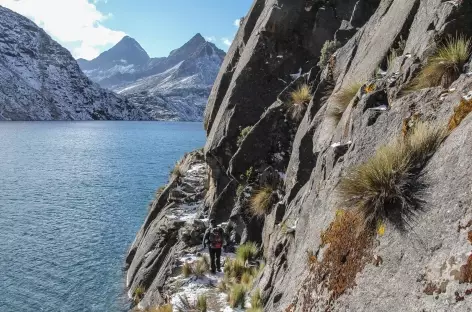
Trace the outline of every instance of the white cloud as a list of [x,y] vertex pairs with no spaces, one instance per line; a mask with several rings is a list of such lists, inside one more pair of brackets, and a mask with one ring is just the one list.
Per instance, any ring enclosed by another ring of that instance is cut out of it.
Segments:
[[214,36],[209,36],[204,38],[209,42],[215,42],[216,41],[216,37]]
[[228,46],[230,46],[232,44],[232,40],[229,39],[225,37],[226,38],[223,38],[221,39],[223,43],[224,44]]
[[233,23],[234,26],[239,27],[240,27],[240,25],[241,19],[236,19]]
[[100,49],[109,44],[115,44],[125,36],[125,32],[113,30],[103,26],[103,22],[112,16],[111,14],[105,14],[99,11],[95,5],[98,2],[107,2],[107,0],[0,0],[0,5],[7,7],[31,19],[62,44],[66,46],[70,46],[74,43],[80,45],[80,47],[72,49],[72,54],[77,58],[83,57],[89,59],[96,57],[99,53]]

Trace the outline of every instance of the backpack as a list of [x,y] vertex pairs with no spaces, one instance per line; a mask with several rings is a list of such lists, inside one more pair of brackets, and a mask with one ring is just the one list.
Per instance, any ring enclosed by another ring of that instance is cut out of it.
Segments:
[[221,228],[217,227],[215,227],[210,230],[209,240],[211,249],[212,248],[222,248],[223,240],[222,236],[222,232]]

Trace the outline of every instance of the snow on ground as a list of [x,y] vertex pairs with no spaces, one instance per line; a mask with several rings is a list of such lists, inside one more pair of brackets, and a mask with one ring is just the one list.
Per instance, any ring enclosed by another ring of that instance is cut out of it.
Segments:
[[[217,272],[216,274],[206,273],[203,277],[199,278],[195,276],[184,277],[182,273],[168,280],[170,284],[179,285],[176,292],[171,296],[171,302],[176,312],[181,303],[180,298],[182,296],[186,296],[190,303],[195,302],[198,296],[204,294],[208,297],[208,312],[220,312],[218,311],[234,312],[245,311],[241,309],[234,309],[229,306],[226,293],[220,291],[217,286],[224,279],[224,264],[227,259],[234,259],[236,255],[233,253],[227,253],[223,252],[221,257],[222,263],[222,268],[223,272]],[[195,254],[191,253],[185,255],[178,260],[181,264],[187,263],[191,264],[195,262],[203,256],[209,257],[208,252],[203,252],[200,257]]]

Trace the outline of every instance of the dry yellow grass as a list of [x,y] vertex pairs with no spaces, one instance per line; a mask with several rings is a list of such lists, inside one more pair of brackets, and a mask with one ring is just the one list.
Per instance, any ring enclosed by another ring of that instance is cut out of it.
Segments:
[[258,216],[263,216],[269,210],[271,203],[272,195],[274,191],[272,187],[268,186],[266,186],[256,191],[253,195],[250,200],[250,208],[253,215]]
[[340,90],[334,97],[334,102],[332,102],[327,112],[327,116],[338,122],[341,118],[344,112],[347,108],[351,101],[356,95],[359,90],[363,84],[361,83],[354,83]]
[[294,104],[306,105],[310,102],[311,98],[311,90],[312,92],[311,86],[310,86],[306,83],[299,86],[295,90],[290,93],[291,103]]
[[415,179],[416,172],[421,169],[437,149],[446,136],[445,128],[436,124],[418,122],[411,134],[404,138],[401,138],[386,146],[379,148],[375,154],[364,163],[352,169],[341,181],[339,191],[342,198],[359,208],[364,215],[367,224],[375,226],[379,220],[388,220],[396,222],[400,222],[414,210],[419,200],[415,191],[418,185]]
[[245,286],[241,284],[234,284],[231,288],[229,294],[229,298],[228,296],[230,307],[235,308],[239,306],[240,308],[244,309],[246,292],[247,290]]
[[421,71],[418,77],[415,79],[411,88],[413,90],[438,86],[448,87],[460,74],[464,65],[469,58],[471,51],[471,41],[463,36],[457,36],[447,40],[446,43],[439,47],[439,48],[435,54],[429,58],[427,63]]

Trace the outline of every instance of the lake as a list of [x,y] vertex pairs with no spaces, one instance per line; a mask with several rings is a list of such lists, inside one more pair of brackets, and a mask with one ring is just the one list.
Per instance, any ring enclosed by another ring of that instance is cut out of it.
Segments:
[[124,259],[128,248],[145,217],[148,204],[152,199],[157,188],[167,182],[169,172],[175,162],[187,152],[204,146],[205,136],[202,123],[144,122],[10,122],[0,123],[0,312],[75,311],[126,311],[129,306],[124,289]]

